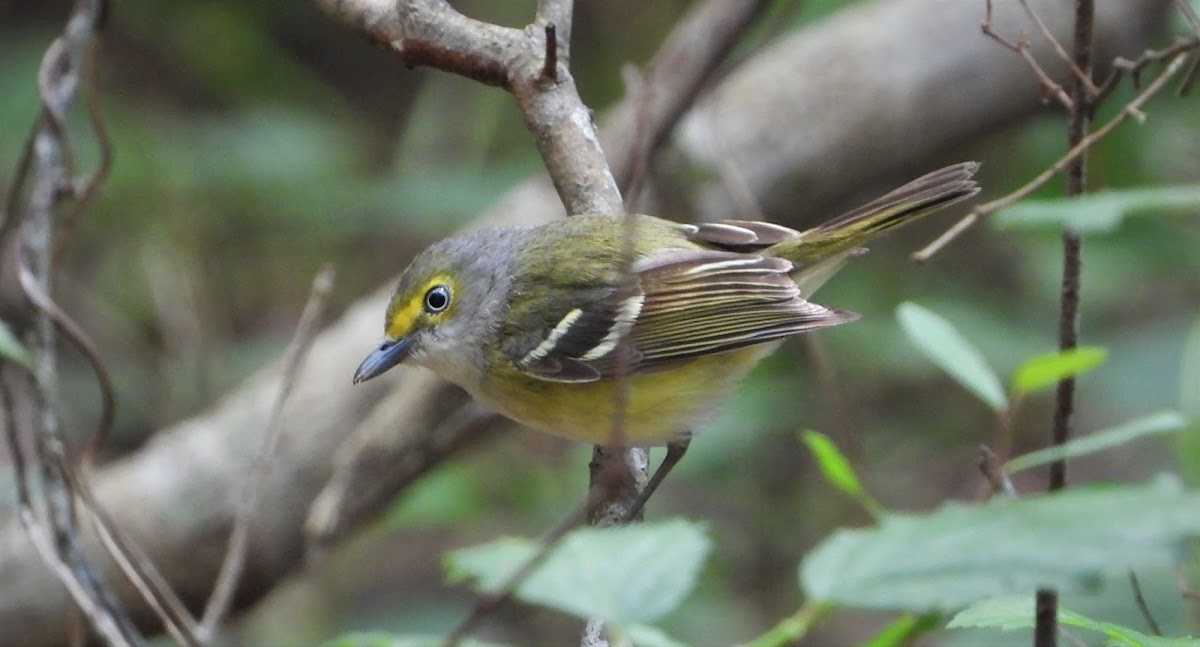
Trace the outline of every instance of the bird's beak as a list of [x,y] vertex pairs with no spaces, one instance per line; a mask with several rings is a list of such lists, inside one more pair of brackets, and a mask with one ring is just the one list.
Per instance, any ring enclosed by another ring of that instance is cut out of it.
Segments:
[[371,379],[380,375],[402,362],[409,355],[413,342],[413,336],[408,336],[394,341],[386,340],[367,356],[356,371],[353,377],[354,384]]

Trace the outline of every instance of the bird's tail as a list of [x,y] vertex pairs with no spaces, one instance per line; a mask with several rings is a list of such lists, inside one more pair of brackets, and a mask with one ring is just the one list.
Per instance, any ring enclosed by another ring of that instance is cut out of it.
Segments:
[[793,275],[806,297],[837,271],[847,258],[857,252],[862,244],[879,234],[977,194],[980,188],[972,178],[980,165],[975,162],[962,162],[933,172],[916,179],[869,203],[769,248],[767,254],[789,260],[796,266]]

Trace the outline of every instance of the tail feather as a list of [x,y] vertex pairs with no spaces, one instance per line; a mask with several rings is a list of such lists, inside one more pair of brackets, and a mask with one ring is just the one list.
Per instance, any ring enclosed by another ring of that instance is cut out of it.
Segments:
[[779,243],[766,250],[771,255],[787,259],[796,266],[795,275],[802,275],[810,268],[860,246],[875,235],[976,195],[980,189],[972,178],[980,165],[975,162],[964,162],[938,170],[916,179],[873,201],[816,227],[803,232],[796,238]]

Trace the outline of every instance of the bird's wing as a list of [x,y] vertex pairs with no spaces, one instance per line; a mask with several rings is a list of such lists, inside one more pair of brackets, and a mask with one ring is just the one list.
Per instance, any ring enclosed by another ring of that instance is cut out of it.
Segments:
[[614,376],[620,369],[631,375],[669,368],[696,357],[761,343],[813,329],[840,324],[857,318],[853,313],[831,309],[804,300],[788,273],[793,265],[784,259],[720,250],[673,249],[655,254],[635,264],[630,277],[600,291],[590,290],[575,299],[567,298],[559,318],[547,322],[542,331],[518,344],[507,344],[506,354],[518,369],[530,375],[550,381],[587,382]]
[[687,238],[692,241],[732,251],[752,253],[782,242],[801,236],[801,232],[784,226],[762,221],[734,220],[723,220],[711,222],[683,225]]

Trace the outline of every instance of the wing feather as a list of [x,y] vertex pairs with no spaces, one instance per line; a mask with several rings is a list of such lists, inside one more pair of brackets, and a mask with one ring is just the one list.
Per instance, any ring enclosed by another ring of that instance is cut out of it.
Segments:
[[[804,300],[788,273],[793,267],[787,260],[725,250],[674,249],[655,255],[634,265],[635,282],[613,287],[598,298],[573,305],[550,331],[513,360],[520,370],[541,379],[573,382],[598,380],[617,374],[621,344],[629,350],[628,370],[634,374],[666,369],[695,357],[766,342],[813,329],[840,324],[857,318],[853,313],[831,309]],[[732,229],[743,223],[731,223],[728,228],[708,229],[714,235],[749,237]],[[763,238],[786,235],[773,227],[751,232]]]

